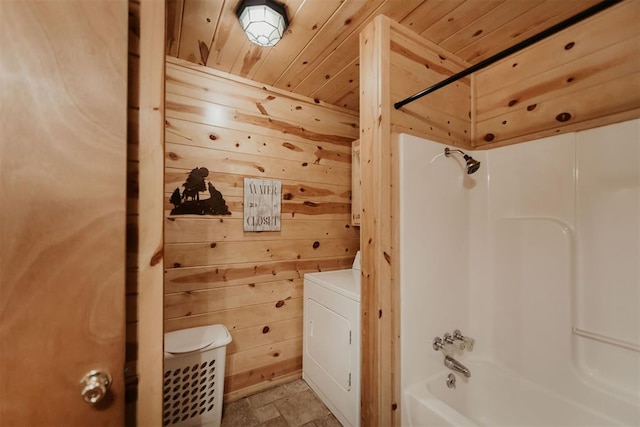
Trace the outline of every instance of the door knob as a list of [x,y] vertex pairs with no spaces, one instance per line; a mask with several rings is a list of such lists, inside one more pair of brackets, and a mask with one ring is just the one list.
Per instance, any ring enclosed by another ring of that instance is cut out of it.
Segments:
[[85,402],[94,405],[101,401],[106,394],[112,382],[112,376],[107,372],[103,372],[95,370],[92,370],[83,377],[80,383],[84,385],[81,394]]

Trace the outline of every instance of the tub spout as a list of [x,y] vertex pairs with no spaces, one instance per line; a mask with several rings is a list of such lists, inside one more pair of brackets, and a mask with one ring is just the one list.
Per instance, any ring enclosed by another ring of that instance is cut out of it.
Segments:
[[463,375],[467,378],[471,377],[471,373],[469,369],[455,359],[449,356],[445,356],[444,361],[445,366],[450,369]]

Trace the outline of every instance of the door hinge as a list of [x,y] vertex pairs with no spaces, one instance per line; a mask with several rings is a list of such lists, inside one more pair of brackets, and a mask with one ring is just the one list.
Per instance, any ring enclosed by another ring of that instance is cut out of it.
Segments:
[[348,382],[348,386],[351,387],[351,373],[349,373]]
[[352,342],[352,331],[349,331],[349,343],[351,346]]

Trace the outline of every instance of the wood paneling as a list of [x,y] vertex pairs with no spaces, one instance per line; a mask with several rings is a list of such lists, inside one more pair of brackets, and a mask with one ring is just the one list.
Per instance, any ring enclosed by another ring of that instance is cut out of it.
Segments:
[[277,322],[290,319],[302,317],[302,298],[298,298],[286,301],[281,300],[235,308],[229,308],[224,310],[180,317],[165,320],[165,326],[166,332],[205,325],[221,323],[227,326],[232,333],[236,330],[254,327],[259,323],[268,326],[273,322]]
[[[347,29],[357,23],[357,27],[351,29],[347,36],[337,45],[330,43],[318,56],[310,56],[314,60],[305,65],[306,71],[299,73],[294,70],[294,79],[289,78],[285,87],[292,87],[294,92],[307,95],[311,95],[320,89],[336,75],[343,75],[357,54],[360,33],[368,21],[366,8],[376,4],[375,0],[367,2],[354,2],[363,5],[364,13],[359,12],[346,21],[341,27],[337,34],[333,34],[335,42],[341,39],[343,27]],[[395,21],[400,21],[420,4],[423,0],[404,0],[400,2],[384,2],[372,12],[372,16],[384,15]],[[341,76],[338,81],[345,81]],[[358,22],[361,17],[362,21]]]
[[[466,78],[407,105],[398,110],[391,108],[391,120],[397,132],[403,132],[448,143],[455,146],[470,147],[471,129],[470,111],[471,107],[471,97],[470,80]],[[400,25],[395,25],[390,43],[391,103],[397,102],[449,77],[467,67],[468,63],[425,39],[421,39]]]
[[[453,53],[474,64],[541,32],[545,29],[565,20],[598,3],[601,0],[546,0],[538,5],[536,1],[513,1],[509,0],[489,14],[481,17],[477,22],[472,25],[475,35],[478,31],[483,30],[478,36],[473,36],[471,40],[462,40],[460,48]],[[513,11],[523,11],[519,14],[511,15]],[[537,4],[528,10],[524,11],[528,6]],[[504,17],[505,9],[508,9],[508,16]]]
[[640,19],[640,1],[624,2],[477,73],[475,88],[476,112],[476,135],[474,146],[486,148],[591,127],[595,121],[602,125],[640,112]]
[[240,373],[247,372],[254,369],[274,364],[282,360],[292,359],[302,354],[302,335],[289,339],[282,340],[265,345],[230,354],[227,358],[226,375],[231,376]]
[[248,154],[254,154],[259,153],[262,157],[295,161],[301,164],[313,159],[312,164],[319,164],[329,166],[347,167],[349,163],[350,151],[349,147],[337,145],[330,150],[320,148],[317,143],[301,139],[275,137],[259,135],[235,130],[177,119],[168,119],[166,124],[167,128],[167,143],[183,144],[205,148],[214,148],[221,151]]
[[[305,273],[349,268],[351,257],[342,257],[332,258],[301,260],[297,259],[273,262],[248,262],[213,266],[197,267],[187,269],[177,268],[168,269],[165,274],[165,286],[166,292],[176,292],[252,283],[276,280],[301,278]],[[320,221],[316,226],[321,225]]]
[[[167,265],[185,267],[192,267],[208,265],[212,259],[222,264],[237,263],[239,251],[244,251],[245,256],[255,262],[280,261],[295,259],[330,258],[341,256],[354,256],[359,247],[359,239],[341,239],[337,238],[329,239],[295,239],[261,240],[246,239],[252,243],[248,246],[245,241],[226,241],[206,243],[189,243],[173,244],[167,247],[165,258]],[[242,210],[237,215],[242,216]]]
[[302,356],[296,356],[296,357],[280,361],[258,368],[225,377],[225,390],[237,390],[225,394],[225,402],[236,400],[244,396],[256,393],[264,389],[265,382],[274,387],[294,380],[299,378],[302,367]]
[[[166,243],[177,243],[200,242],[251,240],[269,240],[316,239],[320,237],[324,239],[358,239],[358,230],[345,221],[343,222],[325,218],[327,215],[320,215],[320,218],[296,218],[292,219],[284,218],[280,232],[258,233],[243,232],[242,218],[224,218],[215,223],[198,218],[187,217],[183,218],[177,217],[167,217],[165,223],[165,229],[167,233]],[[318,229],[322,230],[322,233],[318,234]],[[168,241],[169,237],[176,241]],[[167,193],[165,197],[170,197]]]
[[127,217],[126,356],[125,379],[127,385],[126,394],[126,425],[162,425],[162,381],[163,347],[162,306],[163,292],[161,287],[163,266],[162,261],[163,156],[164,40],[164,3],[151,0],[129,0],[129,55],[128,118]]
[[209,56],[210,40],[212,40],[217,23],[217,17],[221,14],[223,2],[217,1],[184,1],[181,13],[181,28],[189,30],[187,31],[182,31],[178,48],[178,57],[201,65],[206,65]]
[[[214,149],[206,149],[186,145],[167,143],[166,148],[166,166],[176,169],[190,170],[197,166],[206,168],[217,173],[247,175],[258,177],[272,177],[294,181],[299,178],[298,182],[315,182],[331,184],[346,187],[350,186],[350,162],[341,165],[331,166],[309,161],[303,162],[278,158],[271,158],[236,152],[230,152]],[[307,160],[316,159],[312,155]],[[233,114],[231,109],[228,114]],[[174,107],[173,103],[169,108]],[[171,110],[173,115],[175,110]]]
[[214,289],[208,289],[175,293],[165,295],[165,317],[170,318],[187,316],[256,304],[267,303],[273,301],[281,301],[302,297],[302,279],[290,279],[286,280],[273,281],[225,287]]
[[[358,117],[349,111],[203,67],[167,58],[166,146],[164,195],[165,221],[165,332],[216,323],[227,325],[234,339],[228,348],[225,387],[226,400],[235,399],[300,375],[302,348],[302,286],[304,272],[349,268],[359,246],[359,231],[350,225],[351,169],[351,143],[357,136]],[[282,231],[253,233],[243,231],[243,181],[245,177],[282,180]],[[222,194],[232,215],[217,216],[171,215],[169,199],[175,188],[180,189],[191,169],[205,166],[210,172],[208,179]]]
[[284,37],[275,47],[262,48],[250,43],[241,29],[234,12],[240,0],[170,0],[167,4],[170,13],[167,20],[167,53],[193,62],[337,105],[354,110],[359,109],[358,76],[358,36],[362,29],[377,16],[384,15],[468,62],[476,63],[543,30],[595,4],[600,0],[370,0],[316,0],[312,1],[282,0],[287,8],[290,25]]
[[302,335],[302,318],[294,318],[277,322],[273,322],[268,325],[259,325],[239,330],[234,333],[233,341],[227,348],[227,354],[231,354],[244,351],[252,348],[265,346],[275,342],[296,338]]

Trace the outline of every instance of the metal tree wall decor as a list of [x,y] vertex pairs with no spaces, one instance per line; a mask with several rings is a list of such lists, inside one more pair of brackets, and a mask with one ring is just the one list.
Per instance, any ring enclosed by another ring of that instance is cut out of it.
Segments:
[[[221,193],[214,186],[211,181],[206,180],[209,174],[208,169],[203,167],[195,167],[189,174],[186,180],[182,185],[184,188],[181,194],[179,187],[175,189],[169,201],[175,206],[171,211],[171,215],[183,215],[187,214],[204,215],[229,215],[231,214]],[[200,193],[209,192],[209,198],[205,199],[200,199]]]

